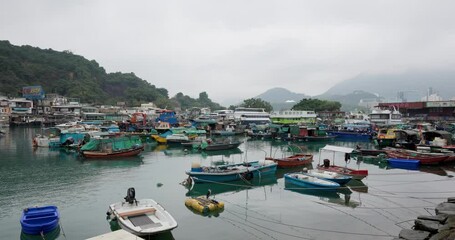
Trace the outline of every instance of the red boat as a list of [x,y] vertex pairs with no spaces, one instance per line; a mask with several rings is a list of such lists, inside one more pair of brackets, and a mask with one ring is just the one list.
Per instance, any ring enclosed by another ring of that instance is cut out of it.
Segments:
[[334,172],[344,175],[350,176],[353,178],[351,179],[361,180],[367,176],[368,176],[368,170],[357,170],[345,167],[343,167],[335,165],[331,165],[327,167],[323,165],[318,165],[318,169],[327,171]]
[[266,157],[266,160],[271,160],[277,163],[278,164],[277,168],[289,168],[300,167],[309,164],[313,161],[313,155],[307,154],[297,154],[288,157],[280,158],[276,158]]
[[[358,170],[350,168],[339,166],[332,164],[330,164],[330,160],[325,158],[322,165],[318,165],[317,168],[322,170],[334,172],[344,175],[350,176],[353,178],[351,179],[361,180],[366,177],[368,176],[368,170],[364,169],[358,169]],[[324,150],[324,152],[329,152],[333,153],[333,161],[335,158],[335,154],[338,153],[344,153],[345,155],[345,161],[349,161],[347,160],[350,159],[350,154],[354,153],[355,151],[354,149],[350,148],[330,145],[326,145],[325,147],[320,149],[319,151],[319,155],[320,157],[319,162],[321,159],[321,154]]]
[[439,164],[443,162],[451,161],[454,159],[453,156],[445,155],[446,154],[426,153],[422,153],[414,151],[409,150],[397,149],[387,149],[386,152],[388,156],[388,157],[392,158],[409,159],[419,160],[421,165],[435,165]]
[[140,147],[128,149],[120,151],[112,152],[92,151],[83,151],[82,153],[84,157],[89,158],[106,158],[106,159],[110,158],[129,157],[135,156],[140,154],[144,149],[144,148],[145,147],[141,146]]

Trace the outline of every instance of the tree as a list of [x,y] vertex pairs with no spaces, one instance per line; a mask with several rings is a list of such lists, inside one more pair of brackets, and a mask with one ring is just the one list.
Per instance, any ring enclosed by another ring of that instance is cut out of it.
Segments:
[[264,108],[266,112],[271,112],[273,109],[272,105],[270,103],[259,98],[252,98],[244,100],[242,104],[240,104],[241,107],[254,108]]
[[312,110],[316,112],[327,111],[340,111],[341,106],[342,106],[340,102],[335,101],[331,101],[315,99],[305,99],[307,98],[303,99],[298,103],[292,107],[292,110]]

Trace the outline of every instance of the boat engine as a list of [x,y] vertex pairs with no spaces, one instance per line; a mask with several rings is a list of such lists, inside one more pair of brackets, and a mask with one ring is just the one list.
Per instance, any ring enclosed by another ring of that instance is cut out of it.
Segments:
[[126,202],[128,202],[130,204],[136,203],[137,206],[137,200],[135,198],[135,189],[133,188],[129,188],[127,191],[127,196],[124,198]]

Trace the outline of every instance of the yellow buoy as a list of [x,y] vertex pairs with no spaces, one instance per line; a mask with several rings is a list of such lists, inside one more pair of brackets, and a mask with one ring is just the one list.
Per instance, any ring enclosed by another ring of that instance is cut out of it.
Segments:
[[207,213],[219,210],[224,208],[224,203],[220,201],[212,200],[214,199],[209,199],[203,196],[198,197],[190,198],[189,198],[185,200],[185,205],[190,208],[191,208],[196,211],[202,213]]

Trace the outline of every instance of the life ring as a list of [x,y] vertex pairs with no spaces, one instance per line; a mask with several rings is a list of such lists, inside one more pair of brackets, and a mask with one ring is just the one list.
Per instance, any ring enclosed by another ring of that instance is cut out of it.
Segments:
[[253,179],[254,175],[253,176],[253,172],[244,172],[246,173],[242,173],[242,178],[246,180],[250,180]]

